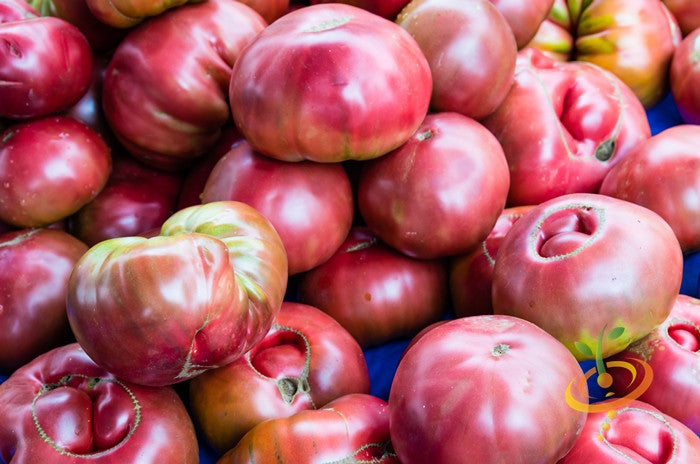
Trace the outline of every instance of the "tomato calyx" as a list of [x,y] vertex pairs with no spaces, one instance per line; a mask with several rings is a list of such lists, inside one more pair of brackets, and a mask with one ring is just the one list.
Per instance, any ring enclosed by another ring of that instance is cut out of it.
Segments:
[[499,343],[492,348],[491,353],[492,356],[497,358],[502,356],[506,354],[510,351],[510,345],[503,343]]
[[611,158],[615,151],[616,145],[616,141],[613,137],[600,143],[596,148],[594,154],[595,158],[600,161],[607,161]]

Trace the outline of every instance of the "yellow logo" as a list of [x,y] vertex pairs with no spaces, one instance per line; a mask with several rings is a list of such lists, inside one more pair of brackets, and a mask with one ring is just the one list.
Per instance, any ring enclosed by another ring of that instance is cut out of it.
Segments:
[[[565,397],[567,404],[574,409],[585,412],[603,412],[625,406],[642,395],[649,387],[653,379],[653,372],[649,364],[639,358],[631,358],[627,361],[619,360],[604,361],[602,357],[602,345],[605,333],[604,327],[599,337],[595,354],[588,345],[579,342],[575,343],[576,350],[589,357],[595,356],[595,366],[589,369],[569,383],[566,390]],[[613,384],[613,377],[607,369],[623,369],[629,372],[631,378],[624,391],[628,390],[639,379],[638,385],[623,396],[615,397],[615,392],[607,391]],[[590,395],[588,385],[589,379],[594,376],[597,384],[605,393],[600,397]],[[621,326],[611,330],[606,337],[610,339],[615,339],[621,336],[625,329]],[[604,399],[612,399],[603,403],[595,402]]]

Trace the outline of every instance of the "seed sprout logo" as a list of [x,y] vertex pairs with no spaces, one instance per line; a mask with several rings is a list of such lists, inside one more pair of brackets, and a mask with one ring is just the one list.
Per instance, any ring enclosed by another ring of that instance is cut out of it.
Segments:
[[[586,344],[582,342],[575,342],[575,348],[584,356],[595,359],[595,365],[580,376],[572,380],[567,387],[565,395],[566,401],[573,409],[585,412],[602,412],[625,406],[642,395],[649,387],[653,378],[653,373],[650,365],[642,360],[637,358],[631,357],[626,360],[613,360],[605,361],[602,356],[602,346],[605,335],[604,327],[599,336],[595,352]],[[616,397],[614,392],[609,390],[613,385],[613,376],[607,371],[611,369],[625,369],[631,378],[625,388],[621,390],[627,392],[622,396]],[[602,396],[591,395],[588,382],[594,375],[597,386],[603,391]],[[619,338],[624,332],[624,327],[616,327],[607,333],[607,338],[611,340]],[[609,400],[602,403],[597,402],[602,400]],[[635,387],[631,388],[636,383]]]

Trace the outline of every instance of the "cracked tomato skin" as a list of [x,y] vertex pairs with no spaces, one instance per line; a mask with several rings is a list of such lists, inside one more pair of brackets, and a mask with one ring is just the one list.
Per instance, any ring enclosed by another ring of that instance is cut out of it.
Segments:
[[285,161],[302,161],[333,162],[376,158],[399,146],[409,138],[422,122],[428,109],[432,87],[432,78],[428,62],[415,40],[399,25],[360,8],[343,4],[334,3],[313,5],[292,11],[270,25],[254,39],[237,60],[231,74],[229,97],[233,119],[241,133],[255,149],[268,156]]
[[603,464],[644,463],[688,463],[697,462],[697,458],[700,454],[700,438],[691,430],[673,417],[663,413],[645,402],[635,400],[622,407],[612,407],[607,411],[589,413],[585,424],[578,440],[570,451],[558,464],[580,464],[599,463]]
[[136,28],[121,41],[111,58],[104,77],[102,99],[105,116],[115,135],[128,151],[146,163],[164,169],[183,169],[215,145],[230,116],[227,94],[232,66],[245,46],[267,25],[259,14],[243,3],[227,0],[208,0],[203,2],[184,5],[161,14]]
[[553,463],[566,454],[573,445],[585,421],[586,413],[572,408],[564,401],[567,384],[582,374],[578,362],[564,346],[536,325],[518,318],[496,315],[479,315],[438,322],[417,335],[399,362],[389,395],[390,427],[393,446],[402,464],[505,463],[513,464],[538,463]]
[[0,462],[16,464],[31,464],[35,463],[70,464],[86,463],[99,464],[153,464],[166,462],[173,464],[198,464],[198,445],[194,426],[180,397],[172,387],[143,387],[120,379],[96,365],[75,342],[54,349],[39,356],[14,372],[0,387]]
[[262,341],[243,356],[227,366],[205,372],[190,381],[189,388],[190,404],[194,420],[208,442],[222,453],[235,446],[245,433],[264,420],[290,416],[302,410],[321,408],[334,399],[350,393],[369,393],[369,373],[362,349],[354,338],[334,319],[315,307],[293,302],[284,302],[274,325]]
[[301,411],[289,417],[274,419],[262,422],[249,431],[236,446],[227,452],[218,460],[216,464],[275,464],[279,463],[314,464],[341,462],[369,462],[379,464],[399,464],[390,443],[388,405],[383,399],[367,394],[355,393],[342,396],[332,401],[321,409]]
[[92,50],[87,39],[79,29],[65,20],[54,17],[42,17],[24,0],[7,0],[0,4],[0,80],[0,117],[24,120],[47,115],[66,109],[78,101],[87,90],[92,79]]
[[76,264],[68,283],[67,308],[69,321],[77,340],[96,363],[126,380],[145,385],[167,385],[190,379],[206,370],[232,362],[259,342],[269,330],[280,308],[287,286],[287,259],[281,240],[268,220],[252,207],[240,202],[215,202],[182,209],[164,222],[159,234],[152,237],[123,237],[105,240],[90,248]]
[[[539,50],[530,48],[519,53],[514,82],[502,104],[482,122],[500,141],[510,168],[510,188],[506,206],[533,205],[564,194],[578,192],[597,192],[606,173],[638,143],[651,136],[651,129],[643,106],[627,85],[613,74],[593,64],[581,62],[557,62]],[[528,115],[529,124],[521,124],[524,110]]]

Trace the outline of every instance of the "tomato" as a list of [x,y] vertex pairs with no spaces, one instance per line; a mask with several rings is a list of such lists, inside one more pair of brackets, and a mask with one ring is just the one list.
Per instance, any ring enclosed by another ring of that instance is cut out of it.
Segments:
[[683,272],[683,255],[679,244],[670,226],[656,213],[639,205],[604,195],[583,193],[564,195],[539,204],[515,222],[501,243],[493,270],[492,299],[494,313],[520,317],[535,323],[557,338],[575,354],[579,360],[605,358],[623,350],[632,342],[645,336],[666,318],[679,291]]
[[504,16],[508,22],[512,30],[517,42],[518,48],[524,47],[533,37],[536,33],[541,23],[544,21],[553,5],[553,0],[490,0]]
[[25,0],[4,0],[0,6],[0,54],[0,81],[6,84],[0,86],[0,117],[25,120],[49,115],[67,108],[78,101],[90,85],[92,74],[92,50],[85,36],[77,27],[62,19],[54,17],[41,17]]
[[602,463],[610,464],[636,462],[645,463],[688,463],[695,462],[700,454],[700,438],[688,428],[674,418],[641,401],[634,401],[628,405],[606,411],[589,413],[584,427],[579,438],[570,452],[557,464],[575,464]]
[[[668,69],[675,50],[682,37],[678,23],[663,2],[656,0],[627,1],[623,0],[570,0],[554,4],[554,25],[558,26],[553,33],[547,26],[529,43],[536,48],[543,44],[545,49],[557,48],[561,46],[571,60],[593,63],[613,73],[629,87],[646,108],[650,108],[660,102],[668,90]],[[564,7],[569,11],[564,13]]]
[[[337,3],[342,3],[355,6],[364,9],[387,19],[394,20],[400,12],[409,2],[409,0],[341,0]],[[326,0],[310,0],[310,4],[329,3],[333,3],[336,1]]]
[[[610,371],[613,378],[612,390],[619,396],[627,396],[639,391],[637,398],[651,405],[676,419],[688,427],[696,434],[700,434],[700,378],[698,378],[698,366],[700,366],[700,299],[679,293],[668,317],[647,336],[631,345],[624,351],[610,358],[610,362],[628,362],[635,366],[641,361],[647,364],[652,373],[652,378],[650,384],[640,373],[627,369],[616,369]],[[636,374],[633,379],[629,374]]]
[[429,62],[433,80],[431,107],[433,111],[454,111],[476,119],[481,119],[493,111],[504,99],[513,81],[517,50],[517,46],[510,26],[498,9],[487,0],[481,0],[466,2],[458,0],[414,0],[407,5],[396,19],[397,24],[407,30],[418,43]]
[[[112,27],[125,28],[132,27],[151,17],[157,16],[170,9],[178,7],[186,3],[190,0],[84,0],[90,11],[99,21]],[[202,0],[192,0],[194,2]]]
[[555,0],[546,19],[540,25],[535,35],[531,40],[524,48],[534,48],[538,49],[551,59],[564,62],[572,60],[574,48],[574,38],[570,31],[573,30],[571,15],[568,6],[567,0]]
[[107,24],[101,21],[93,14],[88,5],[88,0],[28,0],[28,3],[34,7],[41,16],[52,16],[60,18],[76,26],[85,36],[94,51],[100,53],[106,53],[112,50],[123,38],[128,33],[129,29],[116,27]]
[[[596,193],[606,173],[638,143],[650,137],[650,128],[644,108],[629,88],[613,74],[598,66],[583,62],[559,62],[545,56],[540,50],[529,48],[519,53],[514,83],[502,104],[482,122],[500,141],[510,168],[510,190],[508,196],[508,206],[537,204],[560,195],[579,192]],[[528,124],[521,123],[525,111],[528,117]]]
[[405,142],[420,125],[428,109],[433,79],[427,61],[416,41],[400,26],[365,10],[345,4],[332,3],[312,5],[292,11],[264,29],[241,54],[234,65],[229,86],[229,100],[234,121],[246,140],[262,154],[286,161],[338,162],[350,159],[369,159],[381,156]]
[[387,244],[409,256],[421,259],[434,259],[467,252],[484,240],[495,224],[505,205],[510,183],[507,161],[498,140],[480,122],[459,113],[446,112],[429,114],[415,133],[407,142],[387,155],[367,162],[360,176],[357,190],[359,211],[367,226]]
[[661,0],[664,4],[673,15],[678,23],[682,33],[686,36],[688,35],[700,26],[700,5],[694,0]]
[[669,73],[670,88],[673,101],[680,116],[685,123],[700,124],[700,93],[699,89],[700,75],[698,54],[700,50],[700,29],[689,33],[678,46],[671,62]]
[[229,200],[241,201],[250,205],[267,217],[278,232],[286,249],[290,276],[309,270],[326,261],[339,247],[349,232],[354,216],[354,201],[352,188],[347,174],[341,163],[319,163],[310,161],[292,162],[277,160],[256,152],[247,141],[243,140],[230,149],[216,164],[210,173],[200,196],[202,202]]
[[345,240],[330,259],[316,267],[298,276],[299,301],[323,310],[334,318],[355,337],[363,348],[374,346],[404,337],[412,336],[426,325],[442,317],[446,310],[448,302],[446,267],[441,260],[424,260],[408,257],[384,243],[365,226],[353,226]]
[[222,128],[230,119],[227,91],[232,67],[242,50],[266,25],[259,14],[243,3],[226,0],[208,0],[173,8],[140,25],[121,41],[112,54],[103,80],[102,103],[106,119],[121,144],[136,157],[150,165],[164,169],[183,169],[215,145],[221,135]]
[[65,464],[88,461],[97,464],[150,463],[193,464],[199,463],[197,438],[193,424],[182,401],[171,387],[145,387],[124,381],[96,365],[75,342],[46,352],[17,370],[0,387],[0,461],[15,464],[30,464],[40,462]]
[[289,11],[290,7],[290,0],[238,0],[249,6],[261,15],[268,24],[278,19]]
[[700,153],[696,150],[700,140],[700,125],[681,124],[666,129],[646,140],[641,142],[629,152],[627,156],[609,171],[599,189],[599,193],[635,203],[652,210],[661,216],[672,228],[684,252],[688,253],[700,249]]
[[245,433],[264,420],[290,416],[302,410],[321,408],[334,399],[350,393],[369,393],[369,373],[363,353],[357,341],[334,319],[315,307],[293,302],[284,302],[275,323],[264,339],[241,358],[226,366],[211,370],[192,379],[189,384],[190,405],[195,423],[207,441],[222,453],[235,446]]
[[504,209],[493,228],[481,245],[468,253],[456,255],[449,258],[448,274],[452,309],[457,317],[487,314],[493,314],[493,309],[491,299],[491,285],[496,255],[505,235],[516,221],[520,219],[524,214],[534,207],[534,205],[528,205]]
[[216,464],[274,464],[279,462],[305,464],[340,462],[369,462],[379,464],[399,464],[391,446],[389,432],[389,416],[386,402],[376,397],[366,394],[348,394],[334,400],[319,410],[305,410],[288,417],[269,420],[259,424],[244,436],[241,441],[218,460]]
[[159,235],[152,237],[121,237],[102,241],[88,250],[76,264],[68,283],[67,308],[69,322],[78,342],[96,363],[126,380],[145,385],[168,385],[187,380],[205,371],[234,361],[261,340],[269,330],[280,307],[287,286],[287,268],[286,255],[280,239],[267,219],[251,207],[241,202],[214,202],[182,209],[164,222]]
[[137,235],[159,228],[174,212],[182,180],[180,174],[161,170],[145,165],[127,154],[113,157],[113,168],[105,186],[96,197],[70,217],[68,221],[68,230],[90,246],[107,239],[119,237]]
[[402,464],[474,462],[483,463],[551,463],[564,456],[574,444],[586,418],[586,413],[570,407],[565,400],[566,385],[581,374],[581,369],[572,354],[559,342],[539,327],[521,319],[500,315],[482,315],[455,319],[439,324],[428,330],[407,349],[396,370],[389,397],[391,441]]
[[23,229],[0,234],[0,279],[0,325],[3,329],[3,336],[0,340],[0,372],[10,372],[50,349],[73,340],[66,315],[65,297],[69,276],[76,262],[88,249],[86,244],[64,231],[51,229]]
[[12,124],[3,132],[0,144],[0,219],[19,227],[43,227],[66,218],[94,199],[106,184],[112,167],[111,150],[99,134],[84,123],[66,116],[46,116]]

